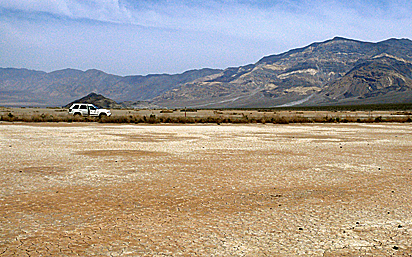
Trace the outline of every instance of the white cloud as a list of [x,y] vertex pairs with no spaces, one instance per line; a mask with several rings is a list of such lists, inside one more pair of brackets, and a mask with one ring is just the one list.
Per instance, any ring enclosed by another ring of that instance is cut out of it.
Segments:
[[33,12],[46,12],[61,15],[65,15],[70,16],[71,12],[68,5],[67,6],[67,1],[63,0],[56,0],[52,1],[46,0],[0,0],[0,7],[11,9],[15,9],[24,11]]
[[[377,41],[392,37],[412,37],[411,18],[412,2],[404,0],[378,0],[371,2],[364,0],[345,1],[341,0],[302,0],[298,1],[286,0],[273,1],[269,0],[207,0],[203,1],[179,0],[89,0],[0,0],[0,66],[18,66],[48,70],[68,67],[85,69],[96,68],[119,74],[139,74],[165,72],[181,72],[190,68],[235,66],[255,62],[265,55],[279,53],[317,41],[321,41],[337,36],[341,36],[363,40]],[[20,10],[17,12],[8,12],[8,10]]]
[[76,0],[56,0],[52,1],[48,0],[0,0],[0,7],[30,12],[39,12],[48,13],[61,16],[64,16],[75,19],[77,18],[111,22],[121,22],[128,23],[132,21],[131,14],[127,8],[117,0],[94,0],[90,1]]
[[120,3],[119,0],[97,0],[85,2],[86,1],[78,1],[72,0],[70,4],[72,12],[73,13],[72,18],[85,18],[93,20],[112,22],[127,23],[132,23],[133,21],[132,15],[126,6]]
[[269,39],[279,38],[279,33],[302,33],[306,29],[310,33],[314,32],[324,34],[324,29],[333,30],[342,29],[361,26],[363,22],[375,19],[386,20],[411,18],[411,12],[412,4],[405,0],[394,0],[390,1],[380,0],[372,2],[361,0],[348,1],[336,0],[265,1],[217,0],[196,1],[158,0],[154,1],[110,0],[93,0],[89,1],[77,0],[0,0],[0,7],[36,12],[44,12],[68,17],[74,19],[85,19],[126,24],[142,25],[142,26],[201,32],[211,32],[242,37],[253,37]]

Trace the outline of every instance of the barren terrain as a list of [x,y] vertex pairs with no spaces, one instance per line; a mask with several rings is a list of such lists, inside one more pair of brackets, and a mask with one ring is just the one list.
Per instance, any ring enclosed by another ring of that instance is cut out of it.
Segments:
[[2,122],[0,128],[0,256],[234,256],[412,256],[412,123],[275,125],[271,124],[237,125],[112,125],[93,123],[12,123]]

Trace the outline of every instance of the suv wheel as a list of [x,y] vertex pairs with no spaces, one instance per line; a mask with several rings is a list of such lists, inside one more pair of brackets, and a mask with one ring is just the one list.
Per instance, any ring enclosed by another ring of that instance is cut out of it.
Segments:
[[108,115],[104,113],[100,113],[102,114],[99,114],[99,118],[106,117]]

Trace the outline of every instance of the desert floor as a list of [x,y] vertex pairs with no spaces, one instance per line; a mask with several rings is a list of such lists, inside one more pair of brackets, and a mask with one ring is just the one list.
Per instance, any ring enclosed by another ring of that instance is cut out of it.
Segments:
[[205,256],[400,256],[412,256],[412,124],[387,123],[383,124],[223,125],[112,125],[93,123],[10,123],[2,122],[0,128],[0,256]]

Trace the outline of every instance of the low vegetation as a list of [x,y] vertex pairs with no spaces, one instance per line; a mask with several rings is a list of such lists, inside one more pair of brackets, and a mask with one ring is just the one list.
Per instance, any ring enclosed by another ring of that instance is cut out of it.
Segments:
[[174,124],[193,124],[198,123],[221,124],[225,123],[240,124],[259,123],[264,124],[269,123],[278,124],[301,123],[353,123],[396,122],[404,123],[405,122],[412,122],[411,116],[411,112],[396,112],[389,116],[382,117],[370,115],[361,117],[356,115],[351,116],[332,112],[325,114],[320,114],[308,117],[302,112],[296,112],[286,115],[277,114],[277,112],[255,116],[248,114],[231,113],[224,115],[223,112],[215,112],[209,116],[194,116],[188,117],[167,115],[173,112],[161,112],[162,116],[153,114],[147,115],[132,114],[128,115],[114,115],[110,117],[83,117],[67,115],[38,114],[28,115],[19,115],[10,113],[0,115],[0,121],[11,122],[88,122],[111,123],[132,123],[137,124],[141,123],[154,124],[167,123]]

